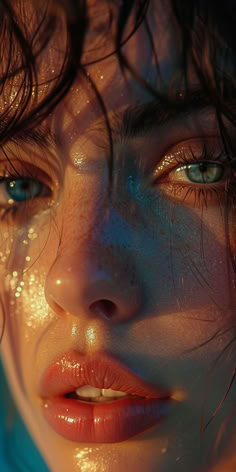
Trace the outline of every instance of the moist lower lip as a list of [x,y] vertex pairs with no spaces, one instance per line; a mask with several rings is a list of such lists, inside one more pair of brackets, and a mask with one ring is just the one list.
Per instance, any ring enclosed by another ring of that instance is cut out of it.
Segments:
[[114,443],[127,440],[161,422],[168,414],[170,407],[171,399],[162,399],[134,398],[128,397],[104,403],[83,402],[73,399],[62,397],[49,398],[43,402],[43,414],[46,420],[56,433],[71,441],[98,443]]

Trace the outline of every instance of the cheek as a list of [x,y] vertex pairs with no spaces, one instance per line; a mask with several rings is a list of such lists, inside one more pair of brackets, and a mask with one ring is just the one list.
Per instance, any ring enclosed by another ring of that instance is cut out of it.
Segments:
[[[174,203],[165,197],[161,196],[150,202],[146,207],[144,225],[149,228],[150,240],[144,235],[142,242],[143,250],[138,252],[144,256],[139,256],[139,270],[148,286],[152,288],[147,312],[154,311],[160,316],[166,315],[175,316],[182,313],[198,318],[204,318],[210,320],[226,320],[228,316],[232,316],[233,307],[236,303],[235,284],[235,276],[232,265],[232,259],[227,249],[228,245],[228,240],[225,229],[224,209],[218,206],[197,209],[187,205]],[[232,223],[229,228],[229,236],[233,231]]]
[[33,330],[39,330],[50,321],[50,316],[44,294],[44,289],[46,277],[46,267],[42,258],[43,251],[47,244],[49,232],[45,219],[44,225],[38,223],[37,218],[25,227],[20,229],[14,226],[10,229],[7,241],[5,245],[4,262],[1,273],[1,296],[3,304],[6,324],[5,329],[14,339],[13,346],[19,343],[27,344],[32,338],[31,334]]

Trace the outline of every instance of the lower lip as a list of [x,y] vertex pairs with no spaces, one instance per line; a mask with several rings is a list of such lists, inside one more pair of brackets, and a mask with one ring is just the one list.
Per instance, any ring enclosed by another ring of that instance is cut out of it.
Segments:
[[114,443],[124,441],[131,438],[136,435],[145,431],[158,423],[168,415],[170,404],[170,399],[158,399],[132,398],[130,397],[104,403],[81,402],[73,399],[68,399],[64,397],[51,398],[44,402],[43,409],[43,413],[46,420],[49,424],[58,434],[71,441],[99,443]]

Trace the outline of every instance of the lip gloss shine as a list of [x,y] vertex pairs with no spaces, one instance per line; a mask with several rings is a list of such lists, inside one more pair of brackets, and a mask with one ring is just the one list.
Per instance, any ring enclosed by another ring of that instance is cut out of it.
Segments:
[[[162,391],[152,384],[141,379],[116,360],[104,354],[101,354],[87,358],[75,352],[71,352],[57,359],[46,371],[42,378],[40,385],[40,394],[42,398],[42,408],[44,417],[50,426],[60,435],[71,441],[101,443],[110,443],[124,441],[148,429],[157,424],[166,417],[173,402],[168,393]],[[73,398],[69,398],[65,396],[84,385],[90,385],[94,387],[117,390],[134,396],[127,396],[114,400],[99,403]]]

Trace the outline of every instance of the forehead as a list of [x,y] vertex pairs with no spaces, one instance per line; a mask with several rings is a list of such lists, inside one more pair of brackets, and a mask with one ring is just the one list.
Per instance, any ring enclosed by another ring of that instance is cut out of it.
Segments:
[[[87,8],[88,26],[83,47],[82,63],[91,71],[96,69],[99,74],[102,67],[108,69],[117,58],[117,54],[112,54],[117,48],[117,30],[123,27],[121,53],[125,55],[131,66],[145,75],[145,79],[150,80],[150,72],[146,78],[147,71],[152,69],[156,76],[158,63],[163,80],[169,80],[176,69],[180,72],[179,64],[180,48],[181,41],[178,27],[168,0],[152,0],[145,2],[134,1],[127,21],[123,21],[124,14],[119,18],[121,8],[123,3],[119,0],[87,0]],[[78,20],[78,12],[73,2],[60,2],[54,1],[52,11],[56,18],[56,28],[53,34],[39,59],[40,73],[46,77],[48,75],[50,80],[52,70],[56,71],[60,68],[65,58],[68,37],[67,37],[65,12],[66,12],[69,25],[73,28],[73,21]],[[18,0],[17,14],[21,17],[25,27],[30,35],[34,33],[45,12],[45,4],[44,0],[37,2],[33,0],[22,1]],[[82,39],[78,31],[74,36],[78,43]],[[146,17],[141,22],[136,16],[141,14]],[[65,9],[60,9],[57,5],[61,4],[65,5]],[[142,9],[140,3],[148,6]],[[136,29],[137,21],[140,25]]]
[[[95,22],[94,29],[89,30],[82,57],[82,62],[85,66],[87,75],[85,79],[80,75],[77,81],[63,103],[63,113],[67,115],[66,124],[76,117],[74,125],[74,133],[78,128],[82,132],[87,131],[91,125],[98,124],[105,118],[101,104],[97,99],[90,81],[92,81],[103,100],[108,115],[124,109],[129,105],[147,101],[153,98],[134,76],[136,75],[144,80],[156,90],[166,93],[173,78],[176,82],[176,88],[180,86],[181,71],[180,64],[181,51],[177,39],[179,32],[173,14],[167,1],[150,1],[146,17],[135,33],[130,35],[134,28],[135,18],[135,8],[124,31],[124,38],[129,37],[122,48],[122,53],[125,57],[132,72],[122,73],[117,53],[111,54],[115,49],[115,40],[116,28],[106,29],[103,23],[101,28],[96,28],[97,17],[95,11],[104,11],[107,7],[107,2],[96,3],[93,11],[94,2],[89,10],[91,22]],[[116,5],[113,13],[115,26],[117,21],[118,10]],[[104,20],[105,15],[101,16]]]
[[[86,74],[79,74],[75,83],[66,97],[56,110],[57,118],[62,114],[70,120],[81,115],[76,126],[82,131],[103,118],[101,103],[96,98],[96,91],[101,95],[108,113],[121,109],[127,105],[150,99],[150,96],[135,78],[135,74],[159,91],[168,90],[170,83],[174,81],[179,82],[182,72],[180,65],[181,52],[178,40],[179,31],[173,13],[167,0],[150,0],[145,20],[133,34],[137,10],[135,6],[124,29],[123,37],[125,42],[121,50],[128,62],[130,69],[135,73],[128,73],[124,75],[121,71],[117,53],[112,54],[116,48],[115,42],[119,9],[122,2],[114,1],[99,1],[87,1],[88,8],[89,26],[84,44],[81,60]],[[37,59],[38,89],[38,99],[42,100],[53,87],[66,57],[67,35],[65,17],[59,8],[53,8],[57,21],[55,31]],[[17,14],[21,20],[21,25],[30,37],[35,31],[45,11],[44,2],[37,2],[33,0],[19,1],[15,4]],[[8,84],[7,99],[11,101],[19,87],[20,78],[16,77],[15,81]],[[111,13],[114,22],[109,24]],[[84,120],[84,112],[86,108],[86,120]],[[32,93],[31,104],[35,97]]]

